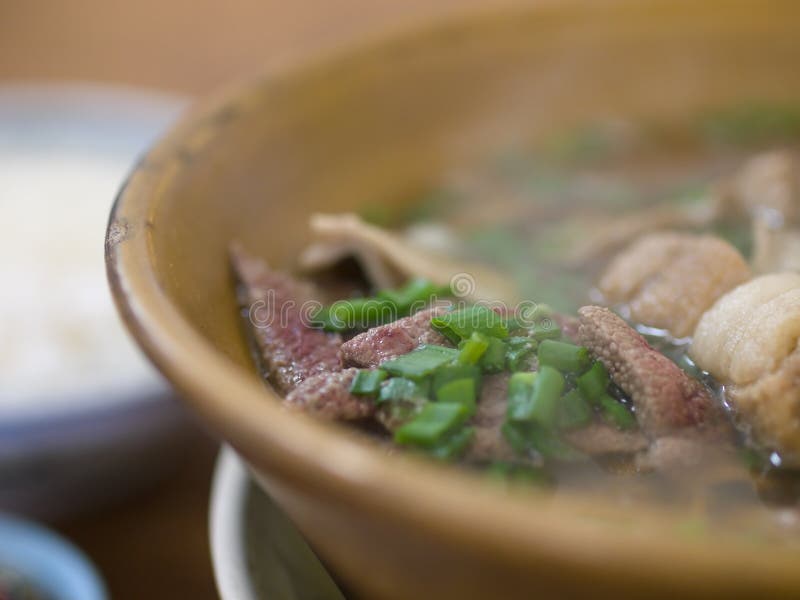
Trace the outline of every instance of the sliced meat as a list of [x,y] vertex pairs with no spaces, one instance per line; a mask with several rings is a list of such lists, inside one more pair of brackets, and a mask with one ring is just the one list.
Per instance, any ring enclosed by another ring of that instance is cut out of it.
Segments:
[[290,392],[286,397],[284,403],[289,409],[300,410],[309,414],[333,420],[357,420],[371,417],[375,412],[375,404],[372,399],[356,396],[350,393],[350,388],[358,369],[351,368],[343,370],[316,374],[307,378]]
[[690,354],[697,365],[708,371],[723,384],[739,418],[749,425],[755,438],[768,447],[781,453],[785,463],[800,465],[800,274],[785,273],[761,276],[737,288],[722,298],[702,318],[695,332]]
[[630,396],[635,406],[637,419],[643,431],[652,438],[660,436],[685,427],[709,427],[718,425],[720,418],[719,409],[707,389],[698,381],[690,377],[673,362],[650,346],[644,338],[608,309],[596,306],[587,306],[579,309],[579,342],[586,347],[604,364],[615,383]]
[[691,335],[700,317],[720,296],[750,278],[751,274],[747,263],[735,248],[723,240],[714,236],[667,232],[650,234],[641,238],[617,255],[603,274],[598,285],[606,304],[627,306],[632,321],[656,328],[668,330],[674,337],[681,338]]
[[350,339],[341,346],[342,363],[346,366],[354,366],[362,368],[373,368],[386,361],[407,353],[424,344],[451,346],[450,341],[430,325],[431,318],[442,312],[444,308],[432,307],[403,318],[389,324],[373,328]]
[[647,448],[650,442],[646,436],[639,431],[623,431],[608,425],[600,423],[595,423],[583,428],[563,433],[564,440],[579,451],[592,456],[615,454],[635,454]]
[[466,458],[477,461],[494,461],[519,460],[520,458],[509,445],[502,434],[501,429],[506,417],[508,386],[510,374],[506,373],[497,374],[484,376],[477,410],[470,423],[475,429],[473,440],[466,454]]
[[240,283],[240,303],[248,311],[253,334],[271,383],[280,394],[285,395],[312,375],[341,370],[339,351],[342,342],[340,336],[308,327],[303,314],[304,305],[315,297],[313,288],[284,273],[272,270],[261,260],[250,256],[240,245],[232,245],[230,254],[233,268]]

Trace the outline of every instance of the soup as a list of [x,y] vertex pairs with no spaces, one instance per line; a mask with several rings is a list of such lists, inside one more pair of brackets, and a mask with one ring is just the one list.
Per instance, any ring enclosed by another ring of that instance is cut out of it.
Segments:
[[286,407],[349,423],[375,438],[386,452],[411,451],[478,471],[502,485],[534,485],[553,495],[592,492],[614,497],[622,507],[644,502],[682,510],[688,535],[722,526],[754,539],[798,545],[800,468],[800,166],[793,153],[800,131],[800,110],[749,106],[700,115],[684,123],[599,122],[525,148],[513,148],[443,178],[404,214],[392,214],[371,203],[359,215],[314,215],[309,223],[315,240],[298,261],[302,276],[276,271],[234,244],[231,254],[247,328],[266,379],[284,398]]

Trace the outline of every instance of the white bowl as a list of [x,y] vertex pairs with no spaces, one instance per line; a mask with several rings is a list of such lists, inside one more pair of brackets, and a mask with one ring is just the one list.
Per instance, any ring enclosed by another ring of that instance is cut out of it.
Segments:
[[209,521],[212,558],[216,582],[222,600],[257,600],[279,598],[288,600],[314,598],[321,600],[344,600],[344,597],[329,573],[285,514],[251,478],[246,465],[232,449],[224,446],[218,458],[213,481]]

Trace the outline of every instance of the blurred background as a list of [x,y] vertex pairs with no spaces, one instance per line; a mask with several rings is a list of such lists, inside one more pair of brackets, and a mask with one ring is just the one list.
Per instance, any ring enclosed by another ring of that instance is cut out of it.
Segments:
[[227,2],[172,0],[168,2],[107,0],[77,0],[67,3],[54,3],[47,0],[3,1],[0,5],[0,76],[5,80],[72,79],[131,84],[195,95],[206,93],[227,81],[262,69],[265,65],[295,59],[302,54],[328,49],[350,38],[377,34],[382,27],[404,27],[448,11],[479,5],[496,6],[499,0],[301,0],[291,3],[268,0],[234,0]]
[[[0,208],[9,230],[1,254],[0,336],[6,349],[0,352],[0,511],[0,541],[37,534],[23,531],[12,515],[46,524],[81,549],[99,571],[111,598],[216,598],[209,553],[207,524],[209,488],[217,444],[188,419],[165,385],[125,337],[109,298],[101,266],[104,225],[114,195],[137,156],[198,96],[269,67],[331,51],[337,45],[478,4],[481,0],[299,0],[295,2],[185,0],[124,2],[120,0],[0,1]],[[12,576],[0,564],[0,597]],[[18,559],[22,554],[12,548],[5,555]]]

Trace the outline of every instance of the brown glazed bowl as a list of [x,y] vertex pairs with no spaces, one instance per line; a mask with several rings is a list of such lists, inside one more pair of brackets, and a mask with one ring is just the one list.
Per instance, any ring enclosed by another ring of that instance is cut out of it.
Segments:
[[625,510],[593,498],[574,497],[554,502],[533,492],[503,492],[474,476],[405,456],[387,456],[355,432],[285,412],[256,373],[242,331],[225,251],[234,237],[275,265],[290,265],[307,239],[306,220],[312,211],[344,212],[368,201],[399,204],[450,168],[512,139],[521,131],[533,136],[600,115],[621,114],[645,118],[678,116],[736,100],[800,102],[800,5],[792,0],[583,1],[546,2],[443,18],[413,31],[389,35],[325,59],[287,66],[202,103],[143,158],[119,196],[107,230],[107,266],[114,295],[128,325],[146,353],[182,393],[191,409],[215,432],[244,455],[260,481],[298,525],[323,558],[363,598],[500,598],[593,596],[661,597],[800,597],[800,556],[790,551],[721,534],[691,538],[680,532],[676,515],[654,510]]

